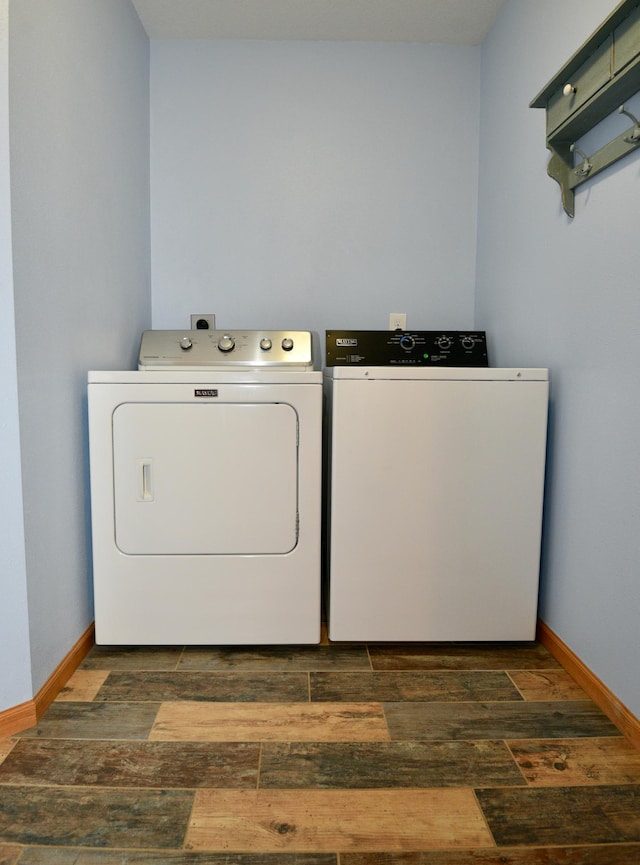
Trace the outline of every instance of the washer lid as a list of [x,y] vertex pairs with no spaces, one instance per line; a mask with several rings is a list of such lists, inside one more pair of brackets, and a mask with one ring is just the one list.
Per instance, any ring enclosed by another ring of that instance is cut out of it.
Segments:
[[335,380],[357,380],[361,381],[388,380],[461,381],[549,381],[549,370],[542,368],[493,368],[439,367],[435,368],[413,367],[356,367],[331,367],[324,371],[325,377]]

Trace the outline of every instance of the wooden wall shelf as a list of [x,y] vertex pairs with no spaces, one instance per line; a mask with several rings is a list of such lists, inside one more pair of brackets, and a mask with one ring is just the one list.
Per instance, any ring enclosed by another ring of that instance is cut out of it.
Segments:
[[[551,154],[547,172],[560,184],[564,209],[569,216],[574,217],[574,189],[612,164],[640,147],[640,122],[624,108],[624,102],[640,90],[640,0],[623,0],[603,23],[576,52],[531,102],[530,107],[546,109],[546,142]],[[575,145],[579,138],[616,110],[631,121],[623,132],[591,156],[585,154]],[[575,163],[575,152],[580,159]]]

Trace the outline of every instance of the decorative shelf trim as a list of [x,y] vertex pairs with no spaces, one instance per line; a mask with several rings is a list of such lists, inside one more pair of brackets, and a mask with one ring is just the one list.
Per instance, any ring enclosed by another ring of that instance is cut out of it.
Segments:
[[[640,127],[637,120],[625,109],[624,102],[640,90],[640,0],[623,0],[605,21],[574,54],[531,102],[530,107],[545,109],[547,122],[546,146],[552,152],[547,172],[560,186],[564,211],[573,218],[575,211],[574,190],[619,160],[640,148]],[[587,156],[575,144],[583,135],[616,110],[628,116],[631,121],[619,135],[595,153]]]

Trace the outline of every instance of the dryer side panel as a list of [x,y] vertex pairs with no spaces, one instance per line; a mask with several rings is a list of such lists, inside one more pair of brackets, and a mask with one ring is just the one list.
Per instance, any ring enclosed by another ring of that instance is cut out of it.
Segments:
[[252,404],[217,404],[123,403],[115,409],[112,416],[115,541],[120,552],[129,555],[263,555],[288,553],[296,546],[298,503],[298,417],[291,405],[278,403]]

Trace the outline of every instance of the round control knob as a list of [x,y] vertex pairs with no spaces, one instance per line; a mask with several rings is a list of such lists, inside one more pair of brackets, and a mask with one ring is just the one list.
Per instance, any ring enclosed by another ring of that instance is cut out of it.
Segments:
[[443,336],[437,340],[437,344],[441,350],[446,350],[452,347],[452,340],[448,337]]
[[235,346],[235,342],[233,338],[226,334],[220,338],[217,345],[219,350],[226,353],[232,351]]
[[180,341],[179,345],[182,350],[186,351],[191,349],[193,345],[192,340],[188,337],[183,337]]
[[573,96],[576,92],[576,87],[570,83],[566,83],[562,91],[565,97]]
[[271,339],[267,338],[262,338],[260,341],[260,347],[263,351],[267,351],[271,349],[272,347],[272,343]]
[[284,338],[281,343],[283,351],[290,351],[294,348],[294,343],[293,339],[289,338]]
[[463,348],[467,350],[469,350],[473,349],[474,345],[474,341],[470,338],[463,338],[461,342]]
[[406,334],[401,337],[400,342],[400,346],[407,350],[412,350],[415,346],[415,339],[411,336]]

